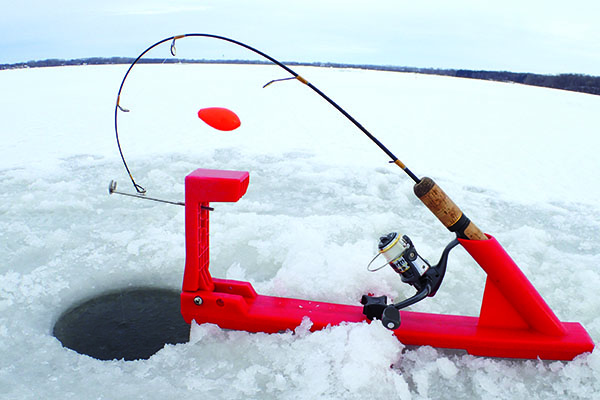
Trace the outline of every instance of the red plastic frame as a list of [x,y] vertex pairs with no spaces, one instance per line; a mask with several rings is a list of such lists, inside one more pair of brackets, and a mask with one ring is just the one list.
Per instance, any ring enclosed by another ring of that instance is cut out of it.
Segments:
[[[593,350],[594,344],[587,332],[579,323],[560,321],[514,262],[494,238],[488,234],[488,241],[459,240],[463,246],[488,275],[479,317],[421,313],[401,310],[401,326],[393,332],[402,343],[409,345],[428,345],[441,348],[462,349],[473,355],[498,357],[561,360],[572,360],[575,356]],[[186,263],[181,298],[181,311],[186,322],[213,323],[225,329],[273,333],[294,329],[307,317],[313,322],[312,331],[344,322],[360,322],[366,319],[359,304],[355,306],[262,295],[257,294],[250,283],[212,278],[209,271],[209,212],[206,208],[210,202],[236,202],[245,194],[249,181],[249,172],[198,169],[186,177],[185,213],[186,219]]]

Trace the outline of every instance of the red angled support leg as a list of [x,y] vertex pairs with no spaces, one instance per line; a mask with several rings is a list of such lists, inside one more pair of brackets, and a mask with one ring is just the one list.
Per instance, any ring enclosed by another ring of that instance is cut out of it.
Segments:
[[595,345],[585,329],[578,323],[560,321],[521,271],[496,240],[488,234],[489,239],[484,241],[460,240],[460,242],[485,271],[488,275],[479,317],[414,313],[406,311],[401,313],[402,325],[394,332],[404,344],[422,345],[426,344],[434,347],[464,349],[470,354],[497,357],[561,360],[570,360],[580,354],[592,351]]
[[[460,240],[460,242],[488,275],[479,317],[420,313],[401,310],[401,326],[393,332],[403,343],[411,345],[429,345],[442,348],[463,349],[474,355],[498,357],[569,360],[580,354],[592,351],[595,346],[585,329],[578,323],[560,321],[513,261],[495,239],[488,235],[489,239],[482,241]],[[186,322],[213,323],[227,329],[273,333],[296,328],[306,316],[312,320],[312,331],[344,322],[359,322],[365,320],[361,306],[354,306],[261,295],[256,293],[250,283],[212,278],[209,271],[209,219],[208,202],[236,202],[246,193],[249,177],[248,172],[208,170],[197,170],[186,177],[186,262],[181,300],[181,312]]]

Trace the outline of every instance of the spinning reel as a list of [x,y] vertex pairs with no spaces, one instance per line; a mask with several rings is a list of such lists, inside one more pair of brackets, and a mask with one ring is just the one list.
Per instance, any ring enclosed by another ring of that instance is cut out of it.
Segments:
[[[391,330],[397,329],[401,323],[399,310],[414,304],[428,297],[433,297],[439,288],[445,275],[449,252],[459,243],[456,238],[446,246],[438,263],[433,266],[419,255],[409,237],[395,232],[380,237],[378,246],[379,252],[368,265],[368,270],[373,272],[381,269],[388,265],[400,276],[402,281],[414,287],[418,292],[413,296],[395,304],[387,304],[387,296],[376,296],[363,295],[361,301],[363,305],[363,313],[369,320],[380,319],[385,327]],[[386,264],[374,269],[370,267],[381,254],[386,260]]]

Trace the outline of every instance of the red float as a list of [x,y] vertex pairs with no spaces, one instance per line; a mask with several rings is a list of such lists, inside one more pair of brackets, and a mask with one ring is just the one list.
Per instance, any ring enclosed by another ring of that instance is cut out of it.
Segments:
[[203,108],[198,111],[198,117],[210,126],[218,130],[225,131],[231,131],[237,129],[241,124],[239,117],[232,111],[226,108],[214,107],[209,108]]
[[[571,360],[578,355],[593,350],[594,344],[587,332],[579,323],[560,321],[514,262],[492,236],[488,235],[488,241],[459,240],[461,244],[488,275],[479,317],[421,313],[401,310],[401,326],[393,331],[402,343],[409,345],[428,345],[441,348],[462,349],[473,355],[498,357],[557,360]],[[250,283],[223,279],[213,279],[209,271],[209,202],[236,202],[245,194],[249,181],[249,172],[198,169],[185,178],[186,261],[181,299],[181,311],[186,322],[213,323],[225,329],[273,333],[295,329],[305,317],[311,318],[313,331],[344,322],[358,322],[367,320],[357,300],[357,306],[261,295],[257,294]]]

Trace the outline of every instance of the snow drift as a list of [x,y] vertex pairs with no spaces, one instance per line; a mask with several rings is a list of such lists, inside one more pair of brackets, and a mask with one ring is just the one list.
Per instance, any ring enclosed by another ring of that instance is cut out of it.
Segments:
[[[54,321],[72,304],[116,288],[144,286],[178,289],[184,263],[183,208],[108,196],[107,183],[116,178],[124,191],[128,180],[117,153],[112,124],[115,97],[125,65],[2,71],[0,186],[0,398],[110,398],[179,399],[184,397],[253,398],[494,398],[596,398],[599,392],[600,355],[597,350],[568,363],[479,358],[427,348],[405,348],[380,325],[349,324],[307,334],[308,321],[293,332],[277,335],[225,332],[213,326],[192,326],[190,343],[166,347],[146,361],[99,361],[64,348],[51,334]],[[136,179],[153,196],[182,201],[184,176],[197,167],[249,170],[251,183],[246,195],[238,204],[220,204],[211,218],[211,273],[216,277],[250,280],[260,293],[355,304],[365,290],[401,298],[413,293],[390,271],[366,272],[379,235],[395,229],[410,235],[422,255],[435,260],[451,236],[412,194],[411,182],[350,124],[307,88],[294,82],[280,82],[262,90],[261,85],[282,74],[269,66],[196,65],[146,65],[136,67],[120,103],[133,111],[119,118],[123,149]],[[298,70],[349,111],[418,174],[432,176],[480,228],[496,236],[561,320],[582,322],[597,344],[599,336],[600,231],[598,138],[596,134],[600,97],[518,85],[399,73],[310,68]],[[451,256],[447,276],[437,296],[411,308],[418,311],[472,315],[478,314],[485,276],[464,251],[456,249]],[[230,134],[213,131],[196,117],[200,107],[228,106],[240,116],[243,126]]]

